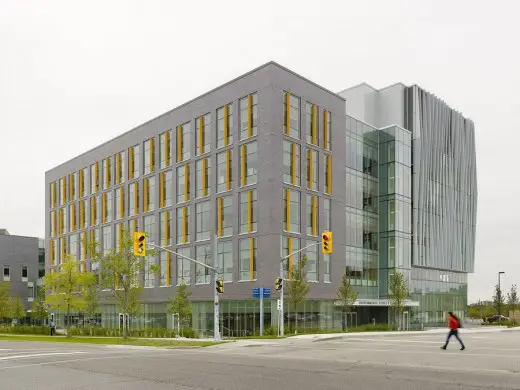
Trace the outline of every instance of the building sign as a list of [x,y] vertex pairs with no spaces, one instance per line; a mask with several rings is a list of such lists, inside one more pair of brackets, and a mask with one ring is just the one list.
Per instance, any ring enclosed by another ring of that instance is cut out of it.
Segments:
[[[353,305],[354,306],[371,306],[388,307],[392,306],[391,300],[385,299],[357,299]],[[406,300],[403,302],[403,306],[408,307],[418,307],[420,302],[416,301]],[[336,306],[342,306],[342,301],[335,301],[334,304]]]

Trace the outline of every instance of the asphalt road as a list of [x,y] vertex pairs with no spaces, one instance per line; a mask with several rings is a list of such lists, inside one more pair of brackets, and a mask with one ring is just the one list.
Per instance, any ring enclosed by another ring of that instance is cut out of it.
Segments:
[[178,350],[129,349],[102,346],[74,345],[27,342],[0,342],[0,390],[36,389],[40,390],[81,389],[140,389],[223,389],[227,390],[240,389],[254,390],[259,389],[364,389],[406,390],[455,389],[520,389],[520,331],[464,335],[467,350],[461,352],[455,342],[445,351],[440,350],[442,335],[423,335],[411,337],[395,336],[354,336],[348,339],[316,342],[301,340],[264,341],[260,342],[244,341],[202,349]]

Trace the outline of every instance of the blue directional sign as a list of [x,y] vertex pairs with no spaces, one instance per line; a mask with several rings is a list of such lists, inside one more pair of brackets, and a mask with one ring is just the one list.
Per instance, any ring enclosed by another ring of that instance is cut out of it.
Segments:
[[253,288],[252,291],[252,298],[260,298],[260,288]]
[[271,297],[271,293],[270,288],[264,288],[262,289],[263,291],[263,298],[269,298]]
[[266,298],[270,298],[271,296],[271,292],[270,288],[252,288],[252,298],[258,299],[261,297]]

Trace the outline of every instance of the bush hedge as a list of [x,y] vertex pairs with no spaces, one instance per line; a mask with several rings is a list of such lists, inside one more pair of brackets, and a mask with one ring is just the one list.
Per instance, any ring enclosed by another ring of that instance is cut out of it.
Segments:
[[[123,332],[118,329],[97,327],[80,327],[82,328],[73,327],[69,330],[71,336],[87,336],[110,337],[115,337],[122,336]],[[130,329],[127,336],[134,338],[174,338],[177,336],[177,332],[172,330],[159,328],[148,328],[144,329]],[[184,328],[179,332],[181,337],[192,338],[197,338],[196,332],[190,328]]]
[[12,326],[10,325],[0,325],[0,333],[7,334],[25,334],[42,335],[46,335],[50,333],[49,327],[45,326],[39,326],[17,325]]

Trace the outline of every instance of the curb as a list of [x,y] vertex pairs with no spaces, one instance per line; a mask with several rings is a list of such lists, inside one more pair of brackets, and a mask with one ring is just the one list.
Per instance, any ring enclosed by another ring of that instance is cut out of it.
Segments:
[[105,348],[110,349],[121,349],[140,350],[155,350],[159,349],[159,347],[147,346],[141,346],[113,345],[105,345]]

